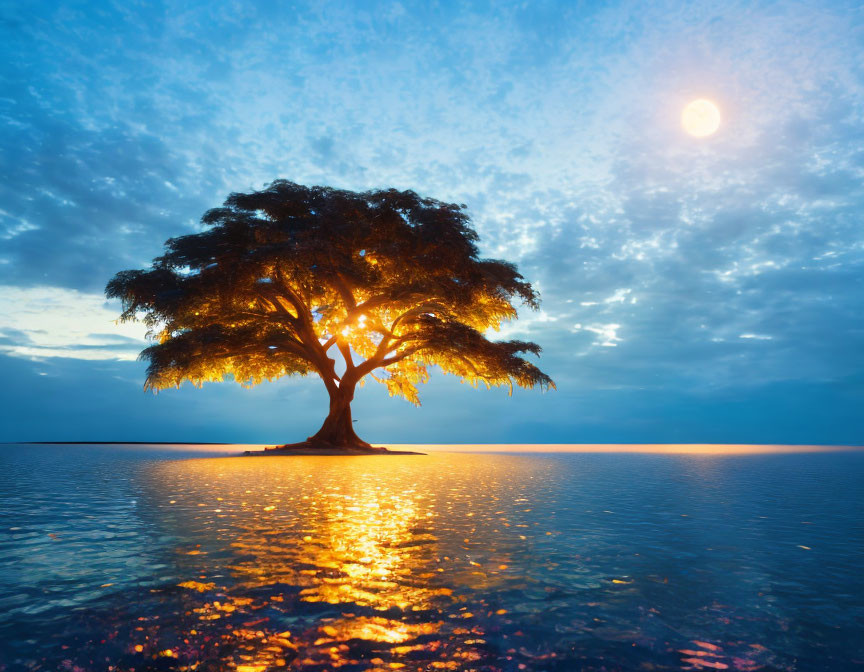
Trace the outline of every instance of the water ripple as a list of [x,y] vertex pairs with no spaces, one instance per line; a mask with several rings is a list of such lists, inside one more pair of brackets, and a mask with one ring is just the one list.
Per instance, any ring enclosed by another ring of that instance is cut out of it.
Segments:
[[746,456],[437,454],[424,457],[356,458],[196,458],[141,449],[20,447],[0,452],[0,664],[47,669],[214,669],[256,672],[287,666],[309,669],[635,670],[640,669],[837,670],[862,668],[864,653],[856,629],[864,614],[864,582],[859,570],[864,531],[861,521],[864,456],[857,454]]

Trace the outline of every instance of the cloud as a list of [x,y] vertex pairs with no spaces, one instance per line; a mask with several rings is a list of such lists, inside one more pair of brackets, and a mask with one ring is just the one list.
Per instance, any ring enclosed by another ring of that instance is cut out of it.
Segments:
[[119,304],[106,302],[102,294],[92,294],[56,287],[30,287],[0,286],[0,351],[13,356],[35,359],[58,357],[92,360],[134,360],[147,343],[144,339],[145,329],[139,324],[114,324],[120,312]]
[[[529,337],[545,347],[541,365],[559,382],[558,404],[582,404],[582,392],[653,390],[686,407],[688,395],[739,393],[767,407],[772,403],[757,390],[795,389],[819,399],[848,400],[829,391],[864,368],[864,317],[859,309],[864,262],[864,84],[859,62],[862,19],[850,3],[614,3],[593,7],[554,3],[513,6],[308,3],[290,7],[193,3],[147,6],[108,2],[100,13],[70,3],[31,2],[10,7],[3,34],[5,92],[0,102],[0,351],[21,358],[126,359],[142,348],[142,332],[114,329],[115,310],[100,299],[105,282],[118,270],[142,266],[159,253],[164,239],[198,230],[198,217],[232,191],[256,188],[276,177],[356,189],[393,186],[468,205],[486,255],[513,260],[542,293],[544,309],[505,326],[499,337]],[[717,135],[699,141],[682,134],[678,121],[682,106],[697,96],[715,99],[725,119]],[[470,397],[468,409],[489,409],[479,397]]]

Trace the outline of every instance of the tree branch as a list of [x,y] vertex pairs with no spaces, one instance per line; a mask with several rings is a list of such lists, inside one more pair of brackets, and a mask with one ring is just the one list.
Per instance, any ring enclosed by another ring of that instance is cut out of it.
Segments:
[[376,356],[371,357],[356,367],[358,379],[370,373],[376,369],[385,367],[398,362],[412,355],[427,346],[424,344],[419,344],[388,358],[379,356],[376,351]]
[[427,346],[422,344],[420,345],[414,346],[392,357],[384,359],[379,366],[381,367],[385,367],[398,362],[410,356]]
[[298,313],[298,336],[309,352],[311,362],[319,372],[327,387],[329,393],[333,394],[333,380],[338,378],[335,373],[333,360],[327,357],[326,350],[322,348],[315,331],[314,322],[310,308],[294,290],[282,272],[277,268],[276,273],[280,286],[288,300]]
[[337,272],[332,276],[333,283],[342,300],[345,307],[346,316],[356,309],[357,307],[356,301],[347,283],[341,273]]
[[[260,354],[263,350],[269,352],[269,344],[253,344],[239,348],[231,349],[209,355],[217,357],[232,357],[245,355]],[[305,349],[294,341],[276,342],[270,344],[288,351],[305,361],[314,366],[316,364],[309,357]]]
[[395,331],[400,322],[414,315],[432,311],[442,312],[443,306],[437,303],[431,303],[428,301],[424,301],[410,308],[403,313],[396,317],[390,327],[392,331]]
[[337,340],[337,336],[333,335],[322,345],[322,349],[323,349],[325,353],[335,344]]
[[353,358],[351,354],[350,347],[346,342],[340,339],[337,339],[336,343],[339,350],[344,360],[346,365],[346,369],[350,371],[355,368]]

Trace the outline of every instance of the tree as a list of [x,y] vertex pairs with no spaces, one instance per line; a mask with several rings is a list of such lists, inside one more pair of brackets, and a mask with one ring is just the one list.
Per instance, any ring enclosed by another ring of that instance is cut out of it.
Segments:
[[[246,387],[291,374],[320,376],[330,396],[329,412],[320,430],[305,443],[339,447],[370,447],[354,433],[350,407],[356,388],[368,374],[390,391],[419,406],[417,384],[428,380],[428,367],[434,365],[474,385],[550,388],[554,381],[519,354],[539,354],[541,348],[532,342],[489,340],[483,333],[518,315],[512,301],[517,298],[536,310],[539,296],[509,262],[478,258],[477,237],[462,206],[420,197],[412,191],[381,190],[359,193],[323,187],[307,187],[279,179],[261,191],[231,194],[222,207],[209,210],[201,219],[207,230],[167,240],[165,255],[155,258],[150,269],[121,271],[107,284],[106,295],[123,301],[122,321],[143,320],[154,344],[142,351],[141,358],[149,362],[145,389],[156,391],[188,381],[197,386],[229,376]],[[338,370],[332,352],[343,360]]]

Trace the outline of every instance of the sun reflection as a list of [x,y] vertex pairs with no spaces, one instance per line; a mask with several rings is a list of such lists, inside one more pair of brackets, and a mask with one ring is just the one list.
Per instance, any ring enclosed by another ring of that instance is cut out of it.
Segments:
[[148,508],[159,511],[158,520],[168,534],[187,541],[172,556],[179,577],[171,587],[182,603],[182,637],[166,637],[166,620],[141,622],[142,632],[151,634],[136,654],[148,659],[171,646],[177,670],[194,670],[208,660],[219,669],[253,672],[289,667],[308,670],[464,669],[476,662],[513,654],[490,646],[489,640],[508,641],[501,628],[515,629],[511,612],[476,596],[476,591],[523,590],[526,580],[511,571],[514,549],[524,549],[532,522],[527,498],[518,496],[540,463],[511,458],[492,463],[486,458],[463,456],[456,471],[449,460],[410,463],[397,458],[369,461],[335,458],[212,459],[161,463],[154,471]]
[[433,598],[451,593],[445,588],[432,589],[426,582],[432,574],[421,569],[430,563],[430,551],[437,538],[422,525],[434,517],[434,509],[424,506],[424,495],[411,490],[397,491],[390,487],[366,481],[336,491],[325,491],[306,504],[305,535],[275,533],[269,528],[254,526],[244,529],[231,545],[243,560],[230,568],[246,588],[284,583],[300,587],[300,599],[305,602],[335,604],[349,603],[382,611],[393,608],[419,610],[428,608]]
[[[188,489],[190,476],[171,465],[164,466],[159,488],[174,484],[165,501],[174,502],[169,511],[188,511],[194,525],[209,529],[232,554],[223,565],[230,577],[219,578],[201,569],[215,553],[204,543],[176,550],[178,561],[188,566],[188,578],[178,583],[189,604],[187,612],[194,620],[194,638],[215,637],[233,652],[217,655],[223,667],[241,672],[259,672],[285,664],[307,669],[337,669],[346,665],[361,669],[418,669],[406,661],[423,660],[433,669],[458,669],[462,662],[482,657],[476,650],[485,644],[485,629],[451,586],[442,582],[445,570],[468,585],[502,575],[506,558],[497,556],[483,567],[469,557],[458,559],[440,551],[440,540],[436,530],[441,491],[465,508],[470,527],[455,538],[469,553],[483,542],[462,538],[479,536],[470,514],[470,492],[445,486],[440,473],[431,470],[426,476],[435,482],[417,483],[418,474],[400,467],[397,459],[378,463],[374,471],[349,460],[339,465],[339,475],[325,471],[334,462],[306,462],[304,458],[292,458],[286,463],[214,460],[195,461],[194,487],[201,500],[193,501],[181,491]],[[290,484],[273,477],[270,466],[280,463]],[[290,623],[298,616],[315,625],[297,628]],[[451,515],[453,503],[448,502],[441,512]],[[313,464],[325,468],[323,474],[308,468]],[[502,618],[501,613],[488,609],[489,617]]]

